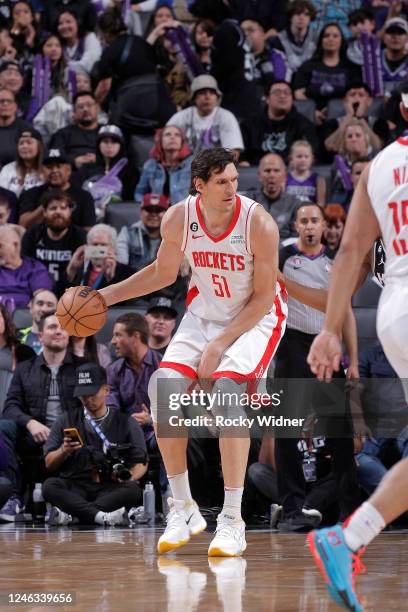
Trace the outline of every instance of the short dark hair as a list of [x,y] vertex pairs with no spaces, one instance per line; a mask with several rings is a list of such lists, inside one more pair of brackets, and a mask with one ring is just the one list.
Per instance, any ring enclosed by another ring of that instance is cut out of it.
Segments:
[[345,92],[344,96],[346,96],[349,91],[355,89],[363,89],[371,96],[372,94],[370,89],[368,85],[362,81],[354,81],[349,84],[346,89]]
[[143,344],[148,345],[148,341],[149,333],[148,324],[144,316],[138,313],[133,312],[129,312],[119,316],[115,321],[115,324],[121,324],[124,326],[126,333],[130,336],[137,332],[140,334],[140,339]]
[[74,96],[73,101],[73,105],[74,109],[76,105],[78,99],[82,97],[90,97],[95,101],[97,100],[92,92],[93,91],[81,91]]
[[49,206],[52,201],[65,201],[71,209],[73,207],[73,203],[70,195],[66,192],[60,189],[49,189],[43,194],[40,200],[40,204],[45,210]]
[[203,150],[196,156],[191,165],[191,176],[190,195],[196,195],[197,191],[194,184],[194,179],[201,178],[204,182],[208,182],[213,172],[218,174],[224,171],[227,165],[231,163],[235,164],[235,159],[232,152],[223,148],[218,147],[216,148]]
[[46,319],[51,316],[53,316],[55,315],[55,311],[51,310],[52,311],[45,312],[41,317],[38,323],[38,330],[41,332],[43,332],[45,324]]
[[366,8],[361,8],[353,11],[349,13],[347,26],[356,25],[365,21],[366,20],[374,21],[375,19],[374,13],[370,9]]
[[115,37],[127,31],[127,27],[124,21],[122,16],[121,9],[114,7],[106,10],[99,16],[97,24],[99,29],[104,33],[108,33]]
[[307,11],[309,14],[312,22],[315,18],[317,13],[315,7],[310,1],[306,0],[295,0],[289,3],[288,14],[289,20],[295,15],[300,14]]
[[371,158],[367,156],[363,156],[354,160],[351,165],[351,170],[355,164],[360,163],[369,163],[371,160]]
[[324,208],[319,204],[311,201],[305,201],[298,204],[295,209],[295,219],[297,219],[298,213],[301,208],[313,206],[317,207],[320,211],[323,219],[325,218]]
[[266,91],[266,93],[267,97],[270,93],[271,88],[275,85],[280,85],[278,84],[286,85],[290,90],[293,97],[293,89],[290,83],[282,79],[276,79],[268,85]]

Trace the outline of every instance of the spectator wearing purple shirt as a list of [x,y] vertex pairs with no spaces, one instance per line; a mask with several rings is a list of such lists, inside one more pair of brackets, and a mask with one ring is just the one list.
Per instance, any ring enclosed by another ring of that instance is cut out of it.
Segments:
[[148,338],[149,334],[147,322],[143,316],[133,312],[129,312],[118,317],[115,323],[111,342],[119,359],[110,365],[107,369],[108,383],[111,389],[107,401],[109,405],[115,406],[123,412],[130,414],[140,425],[143,429],[146,441],[154,436],[148,394],[148,384],[151,376],[158,367],[160,362],[160,358],[157,353],[148,347]]
[[21,229],[17,226],[7,224],[0,227],[0,296],[3,298],[13,299],[15,307],[26,307],[28,303],[37,289],[46,289],[53,290],[53,282],[45,266],[40,262],[30,257],[21,257]]

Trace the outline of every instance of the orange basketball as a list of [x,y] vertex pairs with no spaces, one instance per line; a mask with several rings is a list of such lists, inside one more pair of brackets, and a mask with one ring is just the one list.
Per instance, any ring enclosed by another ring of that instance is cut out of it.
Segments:
[[66,330],[69,334],[80,337],[84,337],[92,335],[99,331],[105,324],[107,316],[107,306],[102,296],[95,290],[90,287],[84,286],[70,287],[62,296],[57,304],[56,315],[62,328]]

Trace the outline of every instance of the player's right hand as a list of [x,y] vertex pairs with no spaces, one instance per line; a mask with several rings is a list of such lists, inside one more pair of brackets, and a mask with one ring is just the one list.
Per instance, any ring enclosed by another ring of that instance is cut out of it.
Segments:
[[340,340],[337,334],[323,330],[314,340],[311,346],[307,359],[307,361],[310,366],[311,370],[316,376],[320,380],[330,381],[334,371],[338,371],[340,366],[340,362],[342,355],[342,348]]

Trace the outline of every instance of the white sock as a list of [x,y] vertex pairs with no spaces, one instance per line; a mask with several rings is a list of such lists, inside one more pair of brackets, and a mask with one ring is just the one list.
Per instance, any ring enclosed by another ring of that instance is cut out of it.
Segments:
[[226,513],[232,515],[236,518],[241,519],[241,508],[243,491],[243,487],[238,488],[224,488],[224,503],[222,513]]
[[177,500],[183,500],[187,502],[193,501],[190,489],[189,481],[188,476],[188,470],[183,473],[179,474],[173,476],[167,475],[173,498]]
[[104,525],[104,523],[105,513],[101,511],[98,511],[94,518],[94,522],[97,524]]
[[344,529],[344,537],[348,547],[355,552],[361,548],[367,546],[382,530],[385,526],[385,521],[379,512],[369,502],[365,502],[355,512],[351,517],[350,521]]

